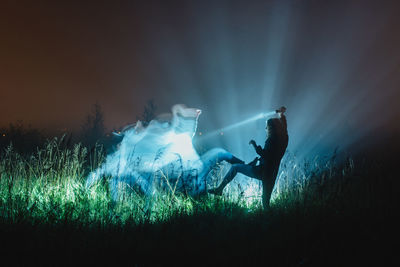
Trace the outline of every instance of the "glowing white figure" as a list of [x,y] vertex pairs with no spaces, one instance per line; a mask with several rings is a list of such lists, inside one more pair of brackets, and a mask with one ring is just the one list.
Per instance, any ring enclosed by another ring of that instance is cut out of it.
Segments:
[[151,121],[147,127],[143,127],[141,122],[137,122],[134,128],[126,130],[123,134],[123,138],[117,151],[107,156],[105,163],[99,168],[88,176],[86,185],[89,187],[103,176],[112,176],[110,181],[114,199],[118,197],[118,191],[117,186],[119,182],[123,182],[133,186],[137,186],[144,194],[152,194],[168,180],[168,184],[175,183],[177,190],[186,191],[190,194],[197,194],[205,190],[205,183],[203,187],[199,181],[199,175],[203,169],[203,164],[193,146],[192,139],[196,131],[198,118],[201,113],[199,109],[188,108],[182,105],[175,105],[172,109],[172,115],[169,119],[161,118]]

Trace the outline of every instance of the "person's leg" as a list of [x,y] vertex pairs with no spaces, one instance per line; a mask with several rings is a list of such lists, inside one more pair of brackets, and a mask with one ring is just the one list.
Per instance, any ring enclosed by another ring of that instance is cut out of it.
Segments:
[[200,157],[203,164],[203,168],[199,176],[200,180],[206,177],[211,170],[216,164],[225,160],[226,161],[232,164],[244,164],[244,161],[241,160],[234,156],[229,152],[221,148],[215,148],[208,151]]
[[224,177],[222,183],[217,187],[208,191],[209,193],[218,195],[222,195],[223,190],[228,183],[231,182],[238,172],[243,174],[249,177],[258,179],[256,171],[255,171],[253,166],[246,164],[233,164],[229,170]]
[[201,160],[205,163],[207,163],[211,162],[215,164],[224,160],[228,162],[234,164],[239,163],[243,163],[245,162],[241,160],[236,157],[231,153],[221,148],[215,148],[208,151],[201,156]]
[[272,192],[274,187],[277,174],[277,170],[274,170],[273,172],[268,175],[268,173],[264,178],[263,176],[262,185],[263,188],[262,201],[264,209],[268,209],[270,206],[270,200]]
[[270,199],[272,192],[273,188],[273,184],[271,184],[271,182],[266,181],[262,181],[262,190],[263,188],[262,197],[262,202],[264,209],[268,209],[269,207]]

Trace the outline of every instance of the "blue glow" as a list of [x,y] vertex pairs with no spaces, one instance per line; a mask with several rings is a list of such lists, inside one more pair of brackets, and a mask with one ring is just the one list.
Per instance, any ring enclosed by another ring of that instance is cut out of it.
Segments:
[[[338,4],[334,1],[326,5],[302,5],[294,1],[249,1],[245,9],[236,7],[231,1],[192,1],[185,10],[185,35],[180,31],[181,21],[178,25],[170,9],[166,12],[165,30],[160,34],[158,23],[148,25],[148,41],[152,43],[152,51],[142,57],[147,60],[143,70],[158,78],[153,80],[152,87],[165,89],[152,96],[164,106],[177,101],[200,108],[206,112],[199,123],[199,131],[203,135],[195,137],[194,144],[205,151],[212,147],[222,147],[248,162],[256,156],[247,144],[251,138],[261,145],[265,140],[264,124],[257,121],[221,132],[211,133],[228,125],[232,125],[249,118],[262,111],[272,110],[282,105],[288,108],[287,114],[289,137],[288,149],[300,158],[331,154],[338,145],[342,151],[380,128],[384,121],[393,117],[395,93],[398,87],[388,82],[399,79],[395,76],[400,56],[391,56],[388,49],[375,49],[384,39],[388,45],[394,43],[382,29],[391,19],[384,13],[376,14],[375,9],[362,8],[366,13],[360,12],[360,7],[351,2]],[[370,21],[370,16],[379,17],[377,24]],[[334,22],[330,19],[336,15],[342,19]],[[148,57],[154,58],[152,62],[147,61]],[[206,21],[203,14],[207,14]]]
[[[123,133],[124,137],[117,151],[107,156],[105,163],[89,175],[85,186],[89,187],[104,176],[111,176],[111,187],[114,200],[119,198],[119,183],[125,183],[132,187],[136,187],[144,194],[151,195],[161,190],[170,189],[172,184],[175,192],[184,192],[194,195],[206,192],[206,179],[215,164],[233,157],[230,153],[220,148],[215,148],[208,151],[200,157],[193,146],[192,139],[196,131],[198,118],[201,113],[199,109],[187,108],[182,105],[175,105],[172,109],[172,114],[152,121],[146,128],[138,121],[134,128],[129,129]],[[170,117],[166,121],[165,117]]]

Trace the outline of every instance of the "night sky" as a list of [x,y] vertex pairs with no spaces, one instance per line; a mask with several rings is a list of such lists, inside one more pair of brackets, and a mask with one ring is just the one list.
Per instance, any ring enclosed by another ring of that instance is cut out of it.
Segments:
[[285,105],[288,109],[289,130],[292,134],[291,144],[307,143],[307,137],[318,128],[316,136],[337,139],[349,132],[353,134],[352,141],[372,131],[379,130],[391,131],[397,127],[400,116],[400,1],[192,1],[0,1],[0,127],[19,120],[36,127],[50,129],[63,128],[78,129],[96,101],[103,107],[106,125],[109,129],[131,123],[140,115],[147,100],[154,99],[159,112],[169,112],[171,105],[181,103],[204,110],[199,122],[199,129],[216,129],[238,121],[258,112],[270,110]]

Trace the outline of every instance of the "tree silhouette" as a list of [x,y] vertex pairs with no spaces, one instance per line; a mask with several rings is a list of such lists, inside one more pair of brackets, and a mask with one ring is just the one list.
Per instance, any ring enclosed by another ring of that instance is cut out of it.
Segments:
[[152,120],[155,118],[155,112],[157,108],[155,104],[154,103],[154,99],[151,99],[147,101],[143,111],[142,115],[137,117],[137,119],[141,121],[143,125],[143,126],[147,126],[150,122]]
[[82,142],[86,145],[90,147],[92,147],[97,143],[95,142],[100,142],[104,140],[106,129],[105,131],[104,120],[104,114],[100,104],[96,102],[92,107],[92,109],[91,113],[87,115],[86,119],[82,126]]

